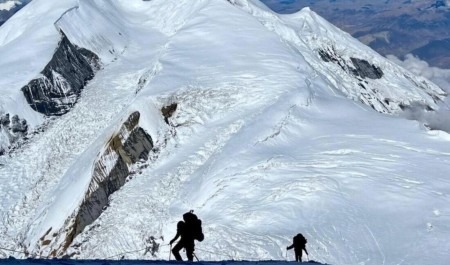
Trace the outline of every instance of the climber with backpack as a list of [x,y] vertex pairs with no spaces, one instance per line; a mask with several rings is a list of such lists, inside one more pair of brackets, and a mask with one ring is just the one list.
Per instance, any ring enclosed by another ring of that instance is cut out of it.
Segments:
[[[177,233],[175,237],[170,241],[171,250],[174,256],[177,261],[182,261],[179,251],[184,248],[186,252],[186,255],[189,261],[193,261],[194,253],[194,249],[195,245],[194,240],[203,241],[204,237],[201,226],[202,224],[201,220],[193,213],[193,209],[183,215],[183,221],[179,221],[177,225]],[[181,237],[180,241],[172,248],[172,244],[180,237]]]
[[294,248],[296,262],[302,262],[302,250],[303,252],[303,249],[308,256],[308,253],[306,249],[306,245],[307,241],[305,237],[300,233],[293,238],[293,243],[292,245],[287,247],[287,250]]

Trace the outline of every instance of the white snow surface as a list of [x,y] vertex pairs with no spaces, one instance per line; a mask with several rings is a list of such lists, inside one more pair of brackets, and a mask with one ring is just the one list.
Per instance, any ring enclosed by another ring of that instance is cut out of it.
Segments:
[[[450,244],[450,137],[446,132],[428,130],[418,122],[380,113],[361,102],[357,84],[337,66],[322,61],[316,52],[318,48],[334,46],[344,59],[356,55],[382,67],[386,77],[368,84],[378,89],[374,96],[389,97],[400,102],[420,101],[438,108],[431,95],[442,93],[437,86],[393,64],[333,26],[307,8],[294,15],[276,15],[258,1],[233,0],[160,0],[78,0],[34,0],[0,28],[0,111],[17,112],[38,126],[45,119],[28,108],[19,89],[40,72],[51,57],[60,37],[57,29],[62,29],[73,43],[97,52],[105,64],[85,89],[80,100],[67,115],[49,120],[45,131],[33,137],[17,151],[0,158],[0,175],[1,211],[0,246],[19,251],[26,249],[37,257],[49,255],[51,248],[38,249],[36,244],[46,232],[61,233],[64,223],[80,204],[91,178],[94,161],[112,135],[133,111],[141,112],[140,126],[152,136],[157,152],[122,188],[111,196],[109,206],[98,219],[78,236],[67,252],[77,258],[87,259],[123,256],[129,259],[166,259],[169,255],[168,241],[176,234],[176,225],[184,212],[193,209],[202,220],[206,240],[196,245],[196,253],[203,260],[280,260],[286,258],[286,249],[295,234],[302,232],[308,240],[307,248],[311,259],[330,264],[448,264]],[[165,124],[159,109],[175,102],[178,107],[169,125]],[[143,251],[151,235],[162,245],[154,256]],[[22,255],[2,250],[0,256]],[[419,90],[414,83],[429,87],[428,91]]]
[[54,22],[60,17],[62,13],[76,4],[76,0],[53,1],[50,5],[48,0],[33,0],[2,25],[0,29],[0,96],[0,115],[7,112],[12,116],[17,114],[21,118],[25,118],[33,128],[43,123],[43,116],[33,111],[26,101],[20,89],[34,78],[38,77],[45,66],[50,60],[57,47],[60,37],[59,33],[55,30]]
[[[155,261],[139,260],[119,260],[115,261],[109,260],[66,260],[68,259],[60,260],[56,259],[44,260],[17,260],[12,258],[1,262],[4,264],[8,264],[27,265],[31,264],[52,265],[112,265],[116,264],[133,265],[143,265],[147,264],[156,265],[169,265],[180,264],[179,262],[173,261],[167,261],[159,260]],[[197,264],[202,265],[283,265],[292,264],[284,261],[279,261],[272,260],[268,261],[260,261],[256,262],[246,261],[220,261],[220,262],[202,261],[198,262]],[[301,264],[308,265],[319,265],[323,264],[315,261],[311,261],[307,262],[306,261]]]
[[115,1],[87,1],[65,12],[62,16],[56,23],[56,27],[64,32],[69,39],[73,41],[77,46],[86,48],[100,56],[103,62],[109,62],[115,59],[117,55],[123,52],[126,47],[127,40],[125,35],[126,29],[121,26],[125,23],[117,9]]

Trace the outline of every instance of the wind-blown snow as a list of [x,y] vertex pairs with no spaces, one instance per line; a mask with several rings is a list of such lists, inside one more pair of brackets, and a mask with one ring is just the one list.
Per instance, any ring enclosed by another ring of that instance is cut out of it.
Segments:
[[[436,86],[385,60],[327,23],[308,9],[291,16],[275,15],[257,1],[193,0],[118,0],[113,2],[96,0],[67,1],[33,0],[18,17],[33,5],[41,14],[48,13],[38,27],[48,39],[33,33],[34,23],[23,23],[21,35],[6,34],[18,21],[16,16],[0,29],[0,56],[12,47],[23,47],[33,38],[42,42],[29,53],[42,54],[33,66],[25,66],[25,56],[8,57],[25,68],[24,72],[0,81],[5,84],[24,83],[46,63],[57,43],[58,33],[53,24],[66,31],[74,43],[97,51],[106,63],[84,90],[81,99],[69,113],[51,121],[45,131],[29,140],[20,150],[0,159],[0,185],[3,226],[0,230],[0,245],[20,250],[27,249],[36,257],[49,255],[52,248],[37,244],[46,232],[61,233],[68,216],[77,208],[90,180],[94,161],[108,140],[130,113],[138,110],[141,114],[140,126],[154,139],[155,153],[129,180],[123,188],[112,195],[110,203],[98,220],[77,237],[67,252],[77,258],[106,258],[119,255],[126,258],[165,259],[169,256],[168,242],[176,234],[176,224],[187,210],[194,209],[203,222],[205,240],[196,245],[196,254],[203,260],[242,260],[286,259],[286,249],[295,234],[302,232],[308,239],[307,247],[311,259],[330,264],[446,264],[450,245],[450,179],[450,138],[446,132],[428,130],[418,122],[379,113],[359,101],[360,92],[350,77],[344,76],[339,67],[322,62],[316,50],[332,44],[346,57],[357,55],[382,67],[387,76],[370,84],[380,90],[377,95],[387,95],[400,102],[422,101],[437,107],[429,93],[441,93]],[[178,103],[178,108],[167,126],[159,110],[170,103]],[[150,235],[161,245],[155,256],[135,250],[145,249]],[[420,90],[406,81],[404,75],[428,85],[429,91]],[[118,22],[87,27],[87,14],[93,15],[92,21],[111,21]],[[9,72],[1,62],[0,72]],[[117,52],[108,54],[109,47]]]

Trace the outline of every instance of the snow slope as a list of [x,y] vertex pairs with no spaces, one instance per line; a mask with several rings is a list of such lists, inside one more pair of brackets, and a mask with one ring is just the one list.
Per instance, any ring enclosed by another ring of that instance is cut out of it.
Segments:
[[[397,117],[402,105],[418,102],[434,110],[446,94],[435,85],[391,63],[326,22],[307,8],[294,15],[276,15],[257,1],[233,0],[169,0],[65,1],[35,0],[0,28],[0,54],[10,54],[10,65],[18,66],[16,75],[5,75],[9,69],[0,62],[2,90],[10,98],[11,104],[2,96],[0,106],[12,113],[14,103],[21,102],[20,87],[36,76],[50,58],[58,42],[58,30],[63,30],[73,43],[97,53],[104,63],[103,67],[87,85],[79,101],[68,114],[49,120],[45,130],[31,138],[18,150],[0,158],[0,181],[2,225],[0,246],[26,251],[33,257],[51,257],[57,249],[76,258],[106,258],[118,256],[143,259],[166,259],[169,255],[168,241],[175,235],[176,224],[184,212],[193,209],[203,221],[206,240],[196,246],[196,254],[204,260],[246,260],[285,259],[286,247],[298,231],[306,235],[311,259],[331,264],[447,264],[450,230],[449,182],[450,160],[449,135],[443,132],[427,130],[422,124]],[[112,195],[101,216],[74,238],[68,249],[60,248],[69,233],[70,221],[83,201],[92,180],[94,164],[127,118],[137,110],[141,115],[139,124],[153,139],[154,147],[150,159],[132,167],[133,172],[124,186]],[[375,79],[352,75],[352,57],[365,60],[383,71],[383,77]],[[176,103],[178,108],[165,124],[161,108]],[[45,119],[28,109],[20,114],[40,125]],[[322,51],[334,51],[336,62],[325,62],[318,53]],[[31,7],[47,15],[32,17],[26,24],[26,12]],[[35,57],[19,53],[32,39],[38,44],[28,51]],[[137,251],[156,246],[156,251],[145,253]],[[17,34],[13,33],[20,20],[22,26]],[[13,253],[0,252],[5,257]],[[34,57],[31,64],[24,63]]]
[[[21,94],[20,88],[28,83],[32,78],[36,77],[50,59],[59,41],[59,35],[53,24],[63,12],[75,5],[77,1],[60,1],[51,5],[45,3],[45,0],[39,0],[31,2],[3,25],[0,31],[0,56],[2,59],[0,63],[0,92],[2,95],[0,102],[0,114],[8,111],[23,117],[31,124],[36,126],[42,122],[42,117],[31,110]],[[28,48],[32,45],[32,49]]]
[[[179,264],[178,262],[162,261],[152,261],[150,262],[146,260],[119,260],[115,261],[109,260],[75,260],[77,261],[69,260],[21,260],[9,259],[1,262],[5,264],[21,264],[26,265],[31,264],[54,265],[65,264],[69,264],[73,265],[80,264],[93,265],[106,264],[110,265],[117,264],[140,265],[145,264],[166,265]],[[242,264],[251,265],[261,264],[270,265],[279,265],[288,264],[287,262],[281,261],[270,261],[250,262],[246,261],[242,262],[236,261],[223,261],[219,264],[244,265]],[[208,262],[202,261],[198,264],[210,265],[214,265],[220,262]],[[312,261],[310,262],[304,262],[303,264],[307,265],[312,264],[321,264],[316,262]]]

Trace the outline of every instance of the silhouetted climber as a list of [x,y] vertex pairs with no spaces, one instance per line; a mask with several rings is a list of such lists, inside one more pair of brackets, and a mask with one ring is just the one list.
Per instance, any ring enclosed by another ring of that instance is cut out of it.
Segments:
[[189,261],[193,261],[195,242],[194,244],[194,240],[203,241],[204,237],[201,225],[202,223],[193,212],[192,210],[183,215],[184,222],[180,220],[177,225],[177,233],[175,237],[170,241],[170,246],[180,237],[181,237],[180,241],[173,247],[172,251],[177,261],[182,261],[179,251],[183,248],[185,248],[187,257]]
[[293,243],[292,245],[287,247],[287,250],[294,248],[296,262],[302,262],[302,251],[303,249],[308,256],[308,253],[306,249],[306,245],[307,241],[305,237],[300,233],[293,238]]

